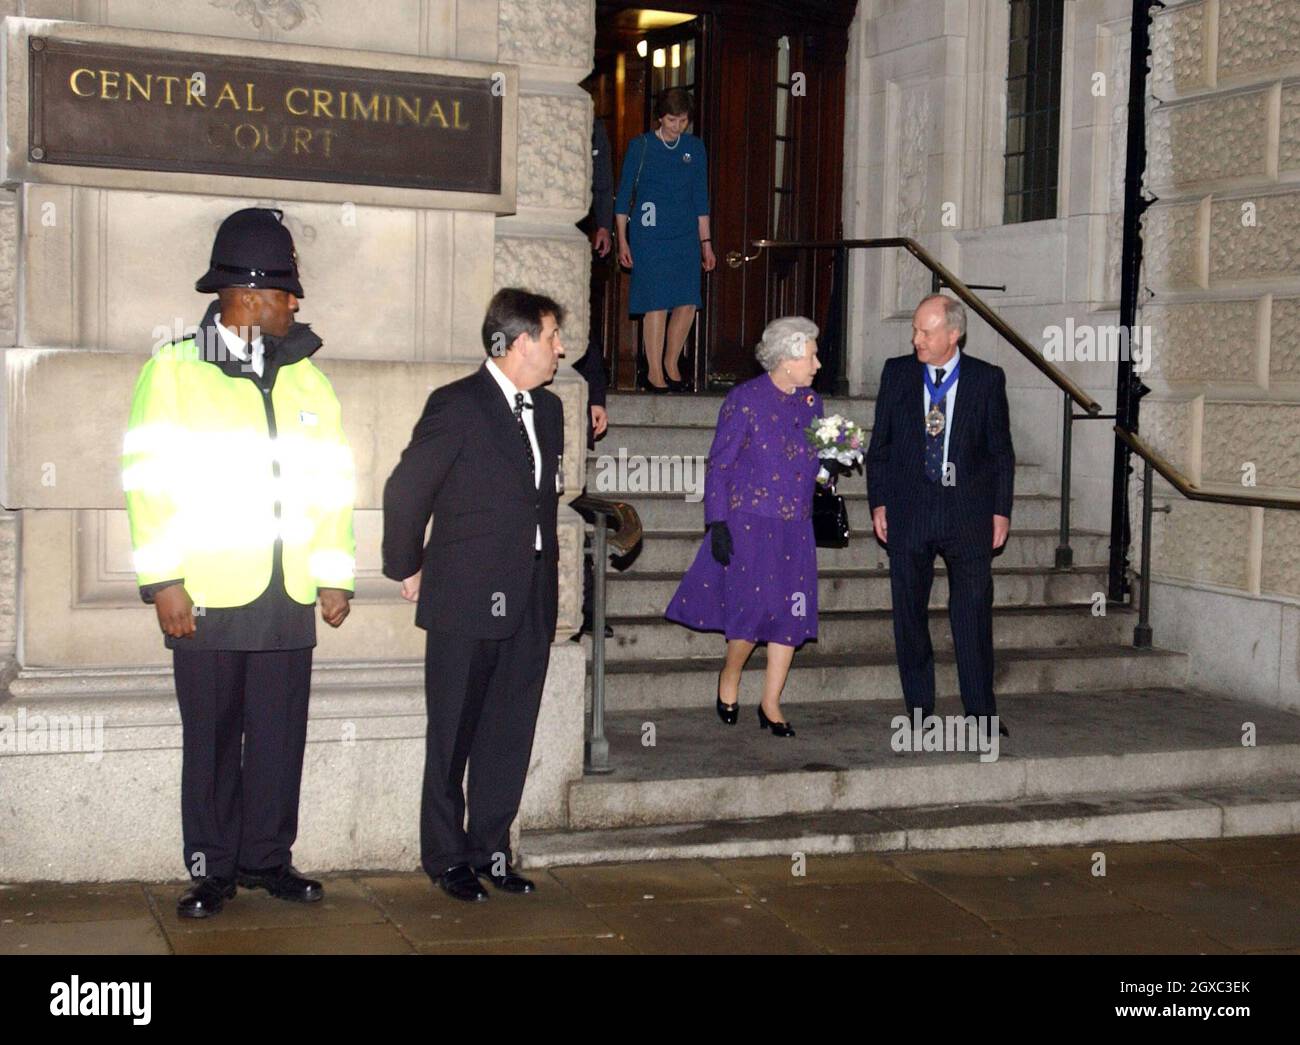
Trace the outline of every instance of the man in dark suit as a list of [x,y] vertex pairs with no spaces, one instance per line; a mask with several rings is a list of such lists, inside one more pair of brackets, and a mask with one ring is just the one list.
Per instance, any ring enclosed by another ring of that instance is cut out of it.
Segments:
[[[508,834],[521,800],[557,616],[558,581],[557,504],[562,483],[563,413],[560,398],[539,386],[552,380],[563,351],[559,330],[565,310],[551,298],[508,287],[493,296],[481,330],[488,359],[476,373],[433,391],[384,493],[383,573],[402,582],[402,595],[417,603],[416,625],[426,630],[426,699],[428,716],[421,814],[421,857],[424,870],[452,896],[467,901],[487,900],[480,876],[505,892],[532,892],[534,885],[512,869]],[[469,769],[467,793],[461,789],[467,761]],[[432,514],[433,521],[427,545],[424,532]]]
[[984,725],[984,717],[997,715],[993,689],[992,556],[1007,540],[1013,497],[1015,463],[1003,370],[959,351],[966,324],[964,308],[957,300],[938,294],[925,297],[914,312],[911,335],[915,353],[885,361],[867,459],[867,485],[875,535],[888,548],[897,661],[908,714],[932,715],[935,701],[934,660],[927,615],[936,554],[945,561],[949,582],[949,607],[963,707]]

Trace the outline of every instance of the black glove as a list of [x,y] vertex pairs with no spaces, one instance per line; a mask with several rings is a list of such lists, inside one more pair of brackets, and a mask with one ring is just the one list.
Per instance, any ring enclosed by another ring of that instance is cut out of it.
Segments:
[[734,548],[731,534],[726,521],[717,521],[709,525],[711,537],[711,552],[715,560],[721,565],[725,567],[729,565]]

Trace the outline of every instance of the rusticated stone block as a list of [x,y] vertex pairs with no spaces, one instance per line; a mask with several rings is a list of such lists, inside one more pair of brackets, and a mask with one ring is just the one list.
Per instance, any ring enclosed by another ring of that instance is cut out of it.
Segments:
[[1198,215],[1200,204],[1157,205],[1148,210],[1143,220],[1143,236],[1146,255],[1144,260],[1151,287],[1159,288],[1187,288],[1199,286],[1198,263],[1201,239]]
[[9,346],[16,343],[17,266],[17,204],[14,192],[4,190],[0,195],[0,346]]
[[519,104],[519,176],[517,198],[520,206],[573,209],[581,217],[589,205],[590,185],[590,102],[588,98],[550,95],[523,95]]
[[563,305],[567,313],[563,329],[562,339],[571,358],[573,353],[581,354],[585,349],[588,334],[590,250],[586,240],[575,229],[571,237],[559,238],[498,235],[496,240],[494,283],[496,289],[506,286],[514,286],[549,295]]
[[1270,333],[1270,381],[1300,381],[1300,298],[1273,298]]
[[[1209,273],[1213,282],[1292,278],[1300,267],[1300,192],[1217,200],[1211,206],[1209,249]],[[1252,214],[1247,204],[1254,204]]]
[[1242,589],[1248,589],[1249,543],[1249,512],[1239,507],[1191,501],[1175,495],[1159,499],[1171,505],[1171,512],[1153,516],[1152,541],[1152,573],[1157,577],[1217,584]]
[[1263,528],[1261,584],[1261,591],[1300,598],[1300,511],[1265,510]]
[[1220,7],[1218,43],[1218,73],[1220,79],[1247,77],[1256,78],[1300,66],[1300,5],[1293,0],[1221,0]]
[[498,11],[499,61],[526,64],[572,66],[586,72],[592,66],[594,37],[594,6],[592,0],[500,0]]
[[1152,375],[1173,382],[1254,381],[1256,376],[1258,300],[1250,299],[1145,306],[1142,319],[1152,330]]
[[1279,403],[1208,403],[1205,408],[1204,455],[1205,479],[1209,482],[1225,482],[1249,491],[1242,481],[1250,478],[1251,471],[1245,466],[1252,465],[1256,486],[1300,488],[1300,405]]
[[17,513],[0,510],[0,661],[11,659],[15,654],[17,608]]
[[1200,463],[1199,456],[1200,434],[1196,401],[1148,400],[1142,403],[1140,415],[1140,436],[1192,482],[1199,481]]
[[1300,85],[1283,88],[1281,95],[1281,111],[1279,149],[1279,170],[1294,170],[1300,168]]
[[1158,110],[1152,115],[1150,135],[1150,168],[1153,184],[1180,186],[1232,177],[1265,176],[1268,132],[1268,91],[1254,91],[1249,93],[1198,101]]
[[1166,98],[1175,93],[1206,85],[1204,46],[1203,39],[1205,11],[1204,5],[1199,3],[1164,11],[1157,11],[1151,22],[1152,52],[1152,90],[1157,97]]

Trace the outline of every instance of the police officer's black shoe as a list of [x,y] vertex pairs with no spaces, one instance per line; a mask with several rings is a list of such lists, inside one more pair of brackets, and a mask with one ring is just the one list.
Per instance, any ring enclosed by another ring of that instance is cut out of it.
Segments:
[[246,889],[263,888],[273,897],[290,901],[307,903],[320,901],[323,897],[323,887],[321,883],[302,876],[290,864],[280,868],[260,870],[247,870],[241,869],[238,873],[238,885]]
[[236,897],[236,886],[234,880],[210,876],[196,879],[192,885],[179,899],[177,905],[178,917],[195,919],[211,917],[219,913],[223,909],[224,901]]

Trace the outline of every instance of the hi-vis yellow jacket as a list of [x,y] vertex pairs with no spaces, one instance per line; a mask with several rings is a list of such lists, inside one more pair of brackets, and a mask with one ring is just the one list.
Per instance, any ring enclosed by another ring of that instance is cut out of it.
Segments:
[[342,431],[340,406],[327,377],[305,357],[279,366],[270,395],[263,392],[256,381],[232,375],[202,354],[193,338],[163,347],[145,364],[135,388],[123,452],[123,478],[139,585],[181,578],[195,605],[216,608],[249,604],[267,588],[272,572],[275,539],[282,537],[284,588],[294,601],[311,605],[322,587],[353,590],[355,548],[353,530],[354,476],[352,456]]

